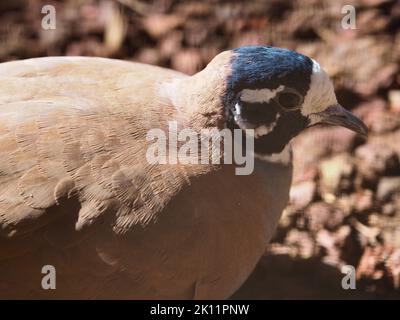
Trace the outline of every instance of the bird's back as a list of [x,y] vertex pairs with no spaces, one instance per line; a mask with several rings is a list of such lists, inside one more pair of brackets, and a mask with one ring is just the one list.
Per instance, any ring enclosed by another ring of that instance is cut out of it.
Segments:
[[[34,59],[0,64],[0,213],[1,233],[12,234],[16,232],[24,233],[24,223],[28,228],[33,226],[29,220],[35,220],[45,210],[68,198],[71,191],[87,189],[87,196],[79,194],[90,202],[98,193],[104,197],[96,200],[100,202],[108,197],[107,191],[102,192],[100,186],[88,186],[88,179],[101,180],[92,175],[102,175],[102,179],[106,180],[117,171],[116,166],[125,161],[127,165],[138,159],[142,160],[145,136],[148,129],[162,125],[159,121],[158,114],[171,112],[171,105],[157,94],[158,84],[183,75],[161,68],[109,59],[72,57],[55,57]],[[110,180],[104,182],[103,188],[110,189]],[[107,162],[109,171],[99,169]],[[128,156],[128,149],[131,160],[123,159]]]
[[[102,231],[96,231],[96,239],[126,232],[135,224],[146,225],[165,204],[186,176],[178,170],[171,174],[169,169],[149,165],[145,162],[146,134],[150,128],[165,127],[165,114],[173,115],[174,111],[169,100],[158,93],[161,83],[186,76],[173,71],[152,66],[100,58],[66,57],[32,59],[0,64],[0,276],[0,291],[8,297],[13,297],[13,283],[24,274],[35,283],[41,276],[40,271],[47,258],[49,264],[58,264],[60,251],[76,247],[88,260],[78,264],[78,269],[91,261],[98,266],[99,259],[97,255],[90,257],[95,246],[92,242],[86,252],[80,243],[103,223],[109,226]],[[15,284],[16,296],[26,294]],[[59,270],[73,268],[60,265]],[[87,268],[96,274],[96,268]],[[78,273],[86,270],[74,270]],[[31,288],[27,282],[25,288]]]

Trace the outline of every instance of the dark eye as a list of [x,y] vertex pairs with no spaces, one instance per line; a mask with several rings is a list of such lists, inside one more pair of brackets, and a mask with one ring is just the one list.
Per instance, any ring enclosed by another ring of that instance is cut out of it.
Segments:
[[300,107],[300,106],[303,101],[303,100],[302,96],[298,93],[294,91],[282,91],[276,96],[275,101],[283,108],[288,110],[292,110]]

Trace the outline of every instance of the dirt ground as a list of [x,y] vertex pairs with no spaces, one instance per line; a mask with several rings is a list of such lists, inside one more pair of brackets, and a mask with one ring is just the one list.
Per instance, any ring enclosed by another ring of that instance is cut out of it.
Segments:
[[[51,55],[89,55],[104,56],[161,65],[192,74],[203,68],[216,54],[225,49],[251,44],[265,44],[295,49],[319,61],[334,80],[339,102],[362,118],[370,129],[371,135],[365,140],[342,128],[314,127],[294,140],[295,172],[290,204],[286,210],[273,240],[253,274],[233,298],[253,299],[334,298],[358,299],[371,298],[400,298],[400,75],[400,1],[380,0],[303,0],[299,1],[279,0],[233,1],[121,0],[117,1],[75,0],[58,1],[42,0],[16,0],[12,1],[0,1],[0,61]],[[44,30],[41,26],[42,6],[50,3],[56,7],[56,30]],[[356,290],[342,290],[342,265],[353,265],[357,275]],[[342,13],[342,6],[352,4],[356,11],[356,29],[343,29],[341,22],[346,13]]]

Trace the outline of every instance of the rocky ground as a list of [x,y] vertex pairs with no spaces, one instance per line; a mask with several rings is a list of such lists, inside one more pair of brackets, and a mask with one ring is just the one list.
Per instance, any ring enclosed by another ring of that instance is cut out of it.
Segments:
[[[87,0],[71,1],[16,0],[0,2],[0,61],[48,55],[98,55],[138,61],[170,67],[191,74],[201,69],[216,54],[225,49],[247,44],[267,44],[295,49],[318,60],[334,80],[339,102],[360,116],[369,126],[371,133],[368,139],[364,140],[342,128],[318,127],[310,129],[294,141],[295,171],[290,205],[285,211],[276,235],[254,273],[233,298],[400,298],[400,78],[398,74],[400,63],[400,2],[387,0],[361,0],[341,1],[318,0],[194,1],[161,0],[149,1],[137,0],[103,1]],[[57,11],[57,30],[43,30],[40,25],[42,17],[41,9],[44,4],[53,4]],[[342,290],[342,265],[352,265],[356,269],[357,290]],[[340,22],[345,14],[340,9],[351,3],[356,9],[356,30],[343,29]]]

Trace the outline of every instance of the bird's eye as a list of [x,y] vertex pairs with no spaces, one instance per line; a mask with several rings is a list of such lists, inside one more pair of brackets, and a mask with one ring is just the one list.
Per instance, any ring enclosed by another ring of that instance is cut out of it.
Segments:
[[301,105],[303,101],[303,97],[296,91],[293,89],[285,88],[285,90],[278,93],[275,99],[279,106],[286,110],[294,110],[300,108]]

